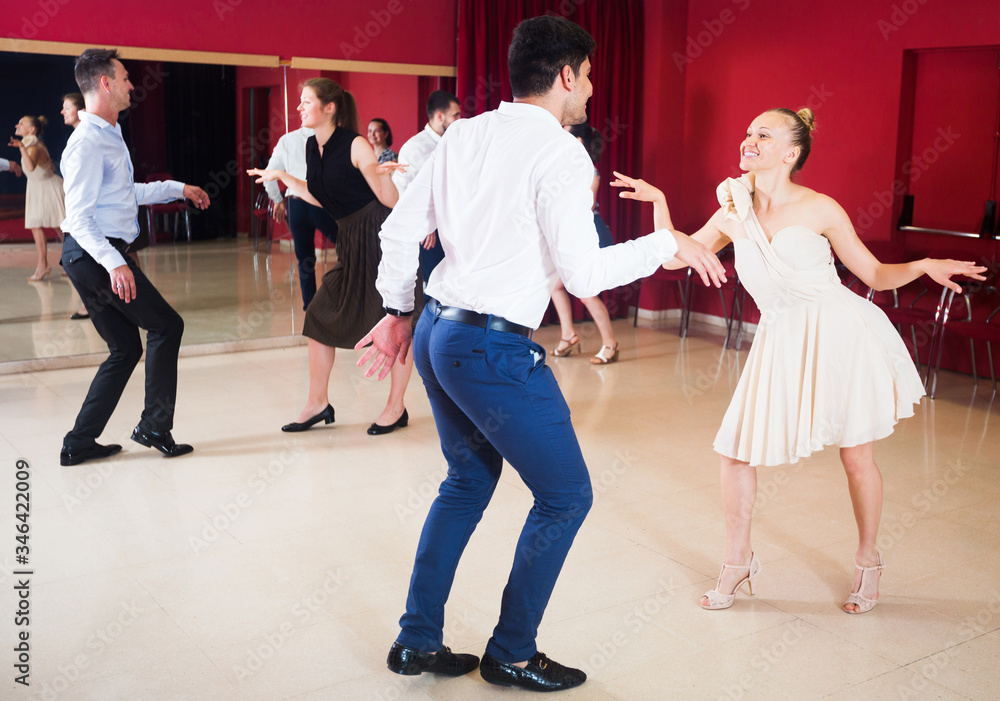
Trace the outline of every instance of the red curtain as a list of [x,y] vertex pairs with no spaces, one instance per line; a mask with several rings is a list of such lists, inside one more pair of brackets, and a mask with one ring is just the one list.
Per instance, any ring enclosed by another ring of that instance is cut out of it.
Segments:
[[[580,25],[594,37],[597,47],[591,58],[594,93],[588,109],[590,123],[604,137],[605,149],[598,167],[602,183],[597,196],[601,214],[608,223],[618,243],[639,236],[639,208],[617,199],[608,185],[612,170],[628,173],[637,172],[641,110],[643,51],[643,6],[640,0],[459,0],[458,31],[457,95],[462,105],[463,115],[469,117],[498,107],[501,101],[511,101],[507,64],[507,52],[514,29],[521,20],[545,14],[560,15]],[[620,288],[603,296],[612,317],[626,316],[630,302],[635,305],[632,288]],[[582,304],[574,307],[575,316],[582,314]]]

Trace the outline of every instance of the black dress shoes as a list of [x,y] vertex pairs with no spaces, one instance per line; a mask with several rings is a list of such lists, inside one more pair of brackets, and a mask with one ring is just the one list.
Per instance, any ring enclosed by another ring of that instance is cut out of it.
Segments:
[[542,653],[536,653],[528,662],[526,668],[521,668],[514,664],[500,661],[485,652],[480,665],[481,676],[489,683],[504,686],[517,686],[528,690],[545,692],[566,690],[580,685],[586,681],[586,675],[582,670],[566,667],[549,659]]
[[408,414],[405,408],[399,419],[391,425],[383,426],[373,422],[367,431],[368,435],[384,435],[392,432],[397,428],[401,428],[408,425]]
[[194,450],[191,445],[175,443],[171,435],[170,431],[157,432],[143,429],[137,426],[133,432],[131,439],[139,444],[159,450],[167,458],[175,457],[190,453]]
[[394,642],[388,654],[387,665],[390,670],[400,675],[417,675],[426,672],[448,676],[461,676],[474,670],[479,664],[479,658],[470,654],[453,654],[447,646],[435,653],[429,653],[410,648]]
[[332,405],[328,404],[326,408],[306,421],[301,423],[293,422],[285,425],[280,429],[284,432],[299,432],[307,430],[320,421],[324,421],[325,424],[332,424],[335,420],[335,413]]
[[63,444],[60,454],[60,464],[63,466],[71,466],[79,464],[89,460],[105,458],[117,453],[122,449],[122,445],[112,444],[104,446],[96,443],[83,447],[71,447]]

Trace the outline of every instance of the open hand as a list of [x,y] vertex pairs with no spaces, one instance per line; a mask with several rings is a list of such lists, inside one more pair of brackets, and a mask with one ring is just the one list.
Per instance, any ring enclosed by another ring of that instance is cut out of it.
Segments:
[[279,180],[284,173],[284,171],[273,169],[264,169],[254,168],[246,171],[249,176],[257,176],[258,178],[255,182],[259,184],[261,183]]
[[184,187],[183,194],[186,199],[191,200],[195,207],[202,210],[206,209],[210,204],[210,199],[206,192],[199,187],[185,184]]
[[694,269],[699,275],[706,286],[713,284],[718,287],[727,281],[724,267],[715,254],[700,242],[688,236],[677,231],[672,231],[673,235],[678,246],[678,250],[674,257]]
[[378,380],[384,379],[389,373],[396,360],[405,364],[412,337],[411,316],[402,317],[387,314],[370,332],[355,345],[355,350],[359,350],[370,343],[373,344],[358,361],[357,366],[363,367],[370,362],[372,363],[364,375],[369,378],[378,371]]
[[612,171],[616,179],[609,184],[613,187],[620,188],[631,188],[631,190],[622,190],[619,194],[619,198],[631,199],[650,202],[661,202],[665,203],[665,197],[662,191],[643,180],[629,177],[616,171]]
[[926,259],[924,266],[925,273],[935,281],[944,286],[958,293],[962,292],[961,286],[950,279],[954,276],[962,276],[981,281],[985,281],[985,276],[981,274],[988,269],[984,266],[979,266],[971,262],[946,259]]
[[376,169],[376,173],[380,175],[397,171],[405,173],[407,168],[409,167],[408,164],[403,164],[393,161],[386,161],[386,162],[379,164]]

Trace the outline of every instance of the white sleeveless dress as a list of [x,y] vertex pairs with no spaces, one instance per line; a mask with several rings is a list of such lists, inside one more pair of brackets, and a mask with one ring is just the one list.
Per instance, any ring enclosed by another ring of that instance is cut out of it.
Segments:
[[741,222],[746,236],[734,239],[735,264],[740,280],[762,313],[740,380],[713,445],[716,451],[724,456],[762,466],[793,463],[828,445],[851,447],[889,436],[898,420],[913,415],[913,406],[924,394],[921,379],[897,330],[879,308],[843,286],[835,270],[829,240],[804,226],[796,225],[778,230],[769,242],[753,210],[753,178],[727,179],[717,190],[727,218]]
[[63,181],[61,177],[55,174],[53,164],[51,160],[44,166],[38,166],[32,171],[22,168],[27,181],[25,204],[25,228],[59,228],[65,218]]

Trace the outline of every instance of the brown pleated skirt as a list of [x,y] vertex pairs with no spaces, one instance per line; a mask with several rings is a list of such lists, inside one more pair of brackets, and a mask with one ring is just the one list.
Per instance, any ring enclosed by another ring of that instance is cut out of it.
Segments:
[[[381,252],[378,234],[383,223],[391,211],[376,199],[363,208],[338,220],[337,249],[338,262],[323,276],[321,285],[306,311],[303,335],[330,347],[351,348],[373,328],[385,314],[382,299],[376,288]],[[422,285],[415,284],[415,305],[414,324],[423,304]]]

